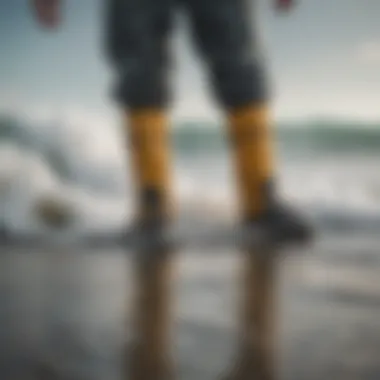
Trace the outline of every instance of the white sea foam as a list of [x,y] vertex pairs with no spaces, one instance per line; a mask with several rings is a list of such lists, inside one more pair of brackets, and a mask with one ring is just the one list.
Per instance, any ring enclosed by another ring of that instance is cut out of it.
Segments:
[[[72,210],[75,216],[74,226],[78,230],[94,229],[101,230],[119,228],[132,216],[133,208],[132,185],[126,160],[128,156],[123,150],[115,130],[105,131],[99,126],[92,130],[61,126],[55,130],[53,125],[30,126],[19,122],[17,135],[0,141],[0,196],[1,220],[12,230],[44,230],[34,212],[35,202],[44,197],[55,198]],[[380,177],[379,172],[380,156],[350,153],[337,155],[316,150],[307,155],[307,159],[288,159],[283,155],[279,161],[278,184],[282,196],[299,206],[320,214],[333,213],[343,215],[367,215],[372,218],[380,218]],[[191,143],[184,154],[180,149],[175,169],[175,182],[176,196],[180,209],[197,214],[201,217],[218,220],[230,218],[236,210],[235,186],[231,169],[225,151],[215,149],[191,155]],[[286,152],[287,144],[282,147]]]

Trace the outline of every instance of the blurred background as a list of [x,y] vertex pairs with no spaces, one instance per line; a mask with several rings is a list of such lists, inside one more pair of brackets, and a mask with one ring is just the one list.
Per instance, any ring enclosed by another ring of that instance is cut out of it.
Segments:
[[[261,0],[254,15],[258,22],[272,82],[279,186],[282,194],[310,216],[321,233],[316,245],[303,255],[287,258],[279,267],[279,293],[284,312],[279,314],[283,328],[278,341],[285,359],[282,374],[294,380],[332,378],[367,380],[380,378],[379,356],[380,346],[380,239],[380,102],[380,3],[370,0],[301,0],[291,15],[279,16],[272,11],[269,2]],[[27,1],[0,2],[0,235],[16,237],[29,232],[43,236],[58,232],[68,237],[75,233],[114,231],[123,227],[133,211],[132,191],[125,140],[120,127],[120,116],[111,98],[113,79],[103,53],[102,38],[103,17],[102,2],[97,0],[67,1],[64,10],[64,27],[52,33],[40,30],[33,19]],[[53,252],[30,250],[29,254],[2,246],[0,260],[0,337],[2,358],[0,364],[9,378],[29,376],[31,367],[55,347],[69,346],[57,355],[60,368],[70,378],[111,378],[123,325],[123,306],[129,286],[124,285],[129,260],[120,252]],[[173,140],[176,192],[181,217],[193,216],[201,221],[233,220],[236,207],[235,191],[222,116],[211,98],[206,73],[189,40],[186,16],[179,14],[173,41],[173,54],[176,64],[172,83],[177,98],[173,107]],[[232,348],[233,313],[234,265],[238,256],[227,251],[211,257],[204,252],[188,252],[181,261],[178,291],[180,329],[178,347],[185,373],[190,380],[217,373]],[[199,355],[202,346],[209,356]]]

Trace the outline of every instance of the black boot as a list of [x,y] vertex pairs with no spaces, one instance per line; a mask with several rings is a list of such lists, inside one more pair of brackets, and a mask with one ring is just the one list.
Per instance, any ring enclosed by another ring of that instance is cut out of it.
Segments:
[[267,201],[265,210],[255,217],[247,217],[245,220],[245,226],[247,226],[249,230],[257,231],[261,239],[263,236],[263,240],[270,243],[284,245],[290,244],[291,245],[306,244],[311,242],[314,234],[311,224],[297,211],[283,202],[275,198],[272,186],[268,185],[266,187]]

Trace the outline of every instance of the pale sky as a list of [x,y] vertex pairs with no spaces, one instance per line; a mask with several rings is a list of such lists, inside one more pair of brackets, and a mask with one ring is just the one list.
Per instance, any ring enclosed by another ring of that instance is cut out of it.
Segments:
[[[291,15],[279,16],[270,11],[268,1],[262,0],[258,15],[264,44],[269,63],[268,69],[272,79],[274,95],[273,103],[275,114],[279,119],[300,118],[311,116],[336,116],[348,118],[380,119],[380,0],[299,0],[299,5]],[[53,114],[96,123],[108,123],[116,109],[109,98],[111,87],[111,74],[101,50],[102,21],[101,0],[66,0],[65,25],[57,32],[49,34],[37,27],[29,12],[28,1],[24,0],[0,1],[0,44],[1,48],[0,65],[0,108],[29,113],[37,118]],[[207,77],[189,43],[184,22],[179,19],[173,51],[177,61],[175,92],[177,99],[174,110],[175,115],[180,118],[200,118],[213,119],[218,115],[207,87]]]

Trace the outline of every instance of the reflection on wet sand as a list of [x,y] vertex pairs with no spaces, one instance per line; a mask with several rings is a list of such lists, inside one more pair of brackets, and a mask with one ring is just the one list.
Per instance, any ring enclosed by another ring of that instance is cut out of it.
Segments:
[[[2,249],[0,260],[0,377],[5,380],[24,379],[120,379],[121,348],[130,335],[128,328],[128,305],[133,294],[132,273],[128,257],[121,252],[20,252]],[[279,307],[278,363],[281,380],[318,380],[322,379],[347,380],[376,380],[380,378],[379,354],[380,350],[380,240],[351,238],[331,241],[326,238],[304,255],[289,256],[278,263],[277,299]],[[179,256],[175,298],[176,305],[175,351],[179,366],[180,377],[187,380],[217,378],[232,360],[235,343],[235,313],[239,256],[227,250],[216,254],[186,251]]]

